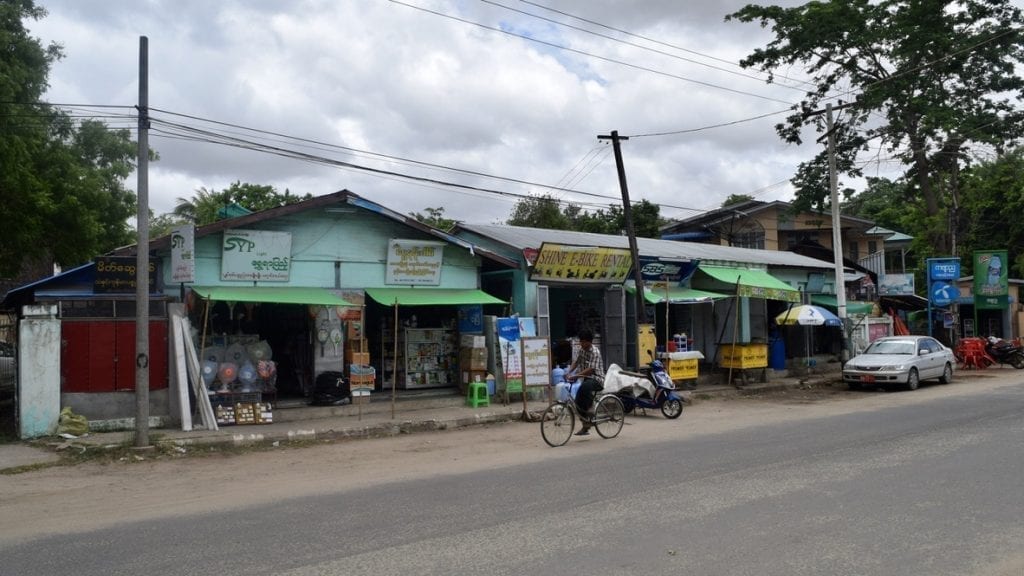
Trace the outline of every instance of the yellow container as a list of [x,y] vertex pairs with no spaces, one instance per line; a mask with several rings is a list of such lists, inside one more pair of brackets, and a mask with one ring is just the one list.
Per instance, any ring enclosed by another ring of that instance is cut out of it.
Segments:
[[697,358],[692,359],[676,360],[668,360],[667,370],[671,379],[676,380],[696,379],[698,375],[699,362]]
[[745,369],[750,368],[766,368],[768,364],[767,344],[726,344],[722,346],[722,358],[720,364],[721,367],[728,368]]

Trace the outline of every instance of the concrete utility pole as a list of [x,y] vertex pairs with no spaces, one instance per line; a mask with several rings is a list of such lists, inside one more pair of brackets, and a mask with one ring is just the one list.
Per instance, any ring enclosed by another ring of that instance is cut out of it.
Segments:
[[598,139],[608,139],[612,141],[614,154],[616,162],[619,182],[623,203],[624,215],[631,255],[634,265],[634,276],[636,288],[636,318],[637,324],[647,324],[643,278],[639,263],[638,251],[630,201],[620,144],[620,140],[628,140],[628,137],[621,136],[614,130],[608,135],[598,135]]
[[149,447],[149,332],[149,230],[148,215],[149,211],[148,192],[148,37],[140,36],[139,66],[138,143],[137,166],[137,227],[136,288],[136,357],[135,392],[136,399],[135,438],[134,446],[138,448]]
[[847,330],[847,312],[844,277],[843,249],[841,235],[840,208],[838,198],[838,179],[835,152],[835,145],[832,104],[828,103],[826,107],[830,197],[831,201],[832,221],[832,235],[836,284],[836,296],[838,316],[842,324],[842,331],[841,360],[844,365],[849,358],[849,350]]

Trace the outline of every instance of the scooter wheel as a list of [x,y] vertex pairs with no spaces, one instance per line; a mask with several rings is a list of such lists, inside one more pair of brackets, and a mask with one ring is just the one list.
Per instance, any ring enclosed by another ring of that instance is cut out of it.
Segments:
[[661,406],[661,410],[664,416],[669,419],[674,419],[679,417],[682,413],[683,409],[683,405],[681,400],[673,398],[665,401]]

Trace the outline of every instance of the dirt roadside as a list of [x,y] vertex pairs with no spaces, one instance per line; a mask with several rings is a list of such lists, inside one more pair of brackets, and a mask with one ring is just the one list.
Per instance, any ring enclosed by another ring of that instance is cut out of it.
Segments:
[[[389,438],[347,441],[235,453],[215,452],[178,458],[148,458],[144,452],[119,461],[43,468],[14,475],[0,475],[0,541],[13,542],[49,534],[82,531],[112,525],[125,519],[148,519],[235,508],[308,495],[339,492],[394,481],[458,474],[476,470],[500,468],[537,460],[559,458],[639,446],[648,441],[690,437],[789,420],[822,417],[927,401],[934,398],[983,393],[1020,382],[1014,371],[992,371],[959,376],[953,385],[927,385],[914,392],[848,391],[842,385],[791,389],[765,394],[696,400],[677,421],[655,415],[630,417],[619,438],[610,441],[591,436],[553,450],[542,441],[537,424],[517,422]],[[473,451],[465,448],[472,441]]]

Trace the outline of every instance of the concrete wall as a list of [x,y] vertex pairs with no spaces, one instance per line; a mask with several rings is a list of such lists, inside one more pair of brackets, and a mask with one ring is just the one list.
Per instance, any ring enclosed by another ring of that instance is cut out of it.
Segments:
[[60,359],[61,345],[60,322],[56,319],[57,310],[55,305],[33,305],[23,307],[23,318],[19,324],[19,357],[20,375],[18,402],[19,418],[19,436],[24,439],[56,434],[61,409],[60,386]]

